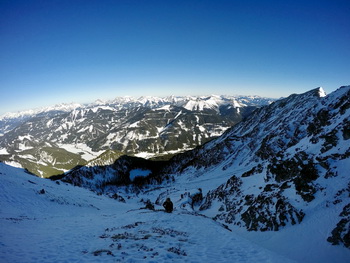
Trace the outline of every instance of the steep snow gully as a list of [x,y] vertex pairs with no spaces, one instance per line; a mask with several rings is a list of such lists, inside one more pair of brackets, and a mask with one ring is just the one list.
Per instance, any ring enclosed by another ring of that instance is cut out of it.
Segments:
[[[149,161],[133,157],[123,156],[111,165],[78,167],[60,176],[61,180],[53,181],[36,177],[22,169],[12,167],[0,162],[0,262],[289,262],[324,263],[329,262],[344,263],[350,261],[350,86],[346,86],[326,96],[322,89],[316,89],[299,95],[295,94],[256,110],[250,117],[229,129],[220,137],[192,150],[176,156],[171,160],[156,167]],[[172,199],[175,208],[172,214],[164,213],[161,205],[168,196]],[[204,199],[193,205],[191,199],[200,188]]]

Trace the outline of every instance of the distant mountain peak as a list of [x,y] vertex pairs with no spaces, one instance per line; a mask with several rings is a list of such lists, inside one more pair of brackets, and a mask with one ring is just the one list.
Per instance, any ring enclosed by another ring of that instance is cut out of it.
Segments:
[[318,88],[319,97],[325,97],[327,95],[323,88],[321,87]]

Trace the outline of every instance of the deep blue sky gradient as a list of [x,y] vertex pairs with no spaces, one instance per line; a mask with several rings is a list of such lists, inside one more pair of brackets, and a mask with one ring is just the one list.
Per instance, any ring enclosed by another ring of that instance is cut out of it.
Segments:
[[335,0],[301,1],[234,1],[216,0],[208,1],[176,0],[172,1],[132,0],[99,1],[57,0],[32,1],[0,0],[0,113],[50,105],[62,102],[91,102],[96,99],[112,99],[117,96],[168,95],[195,95],[226,94],[257,95],[269,97],[279,97],[302,92],[321,86],[329,93],[342,85],[350,85],[350,1]]

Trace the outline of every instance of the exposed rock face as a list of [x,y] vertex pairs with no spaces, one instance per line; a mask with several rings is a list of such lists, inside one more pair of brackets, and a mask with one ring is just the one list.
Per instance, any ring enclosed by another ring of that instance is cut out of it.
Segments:
[[340,215],[339,215],[341,219],[340,220],[332,232],[330,237],[327,240],[334,245],[338,245],[342,243],[342,244],[348,248],[350,248],[350,203],[344,207],[344,208]]
[[208,193],[205,200],[200,209],[205,210],[211,208],[213,202],[223,203],[222,204],[219,209],[219,213],[213,219],[223,221],[226,223],[240,225],[243,223],[246,228],[250,231],[266,231],[270,230],[277,231],[280,227],[289,224],[293,224],[300,223],[304,216],[303,211],[297,209],[290,204],[287,199],[280,193],[284,191],[276,184],[274,185],[270,184],[266,185],[264,189],[258,196],[250,195],[244,195],[243,191],[241,190],[242,182],[238,177],[234,176],[227,181],[227,182],[216,189]]
[[277,183],[289,182],[293,182],[297,192],[304,200],[308,202],[312,201],[317,190],[315,185],[313,183],[318,177],[318,170],[316,169],[316,165],[313,160],[309,158],[305,152],[297,152],[292,159],[282,160],[276,160],[271,164],[268,165],[267,169],[272,175],[275,179]]

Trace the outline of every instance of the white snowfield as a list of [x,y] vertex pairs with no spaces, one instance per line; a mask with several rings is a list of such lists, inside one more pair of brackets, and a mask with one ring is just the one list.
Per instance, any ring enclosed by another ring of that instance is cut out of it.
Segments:
[[[127,200],[125,204],[104,196],[98,196],[94,193],[87,190],[62,183],[59,185],[54,182],[38,178],[25,173],[21,169],[8,166],[0,162],[0,198],[1,202],[0,219],[0,254],[1,262],[148,262],[293,262],[283,257],[260,247],[230,231],[212,220],[201,216],[197,216],[178,210],[171,214],[160,211],[156,212],[145,209],[138,209],[144,205],[135,200]],[[46,193],[39,193],[43,188]]]
[[[0,262],[36,262],[194,262],[268,262],[272,263],[305,262],[349,262],[350,250],[328,244],[315,242],[308,231],[308,227],[321,221],[315,217],[305,219],[305,225],[294,226],[278,232],[259,233],[255,232],[246,233],[243,229],[232,226],[229,229],[207,217],[181,209],[173,186],[167,188],[175,206],[175,211],[170,214],[160,211],[154,211],[139,208],[146,206],[140,201],[141,196],[132,196],[123,203],[105,196],[99,196],[88,190],[63,183],[59,183],[29,175],[23,170],[0,163]],[[147,196],[153,201],[160,192],[152,191]],[[161,206],[156,206],[156,210],[162,210]],[[327,237],[328,233],[318,233]],[[299,246],[306,246],[302,250]],[[264,243],[268,248],[263,248]]]

